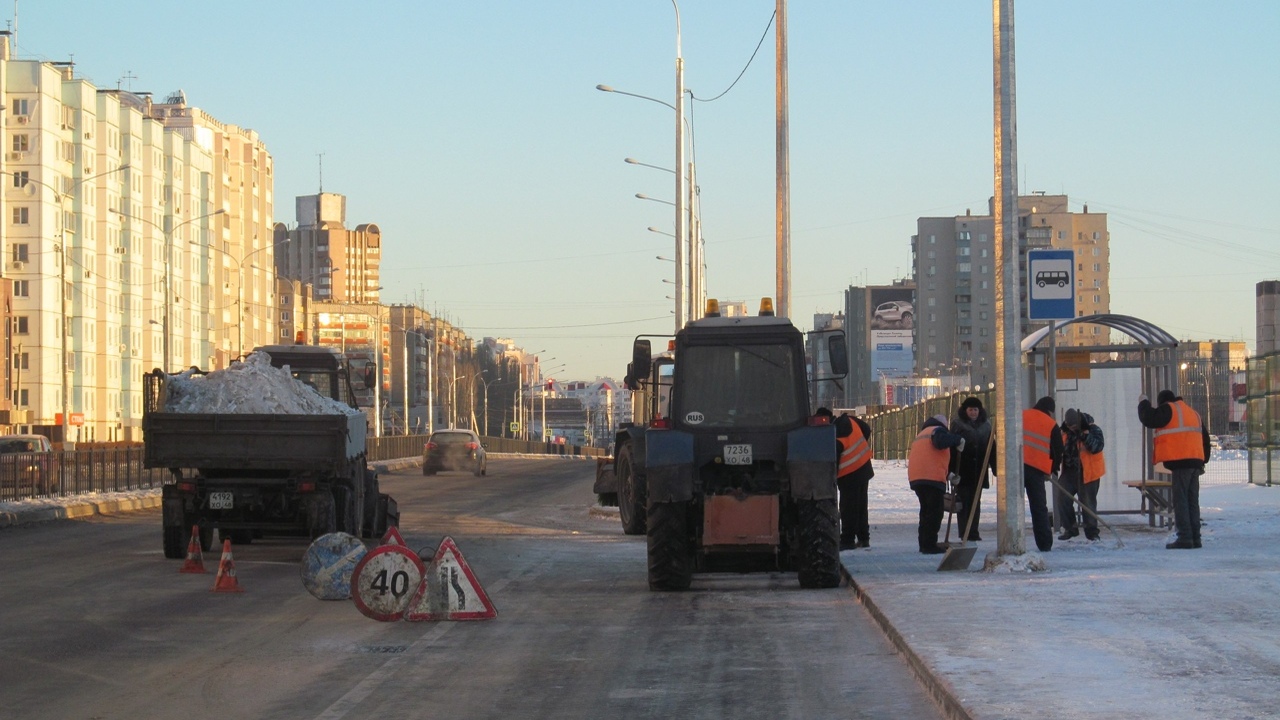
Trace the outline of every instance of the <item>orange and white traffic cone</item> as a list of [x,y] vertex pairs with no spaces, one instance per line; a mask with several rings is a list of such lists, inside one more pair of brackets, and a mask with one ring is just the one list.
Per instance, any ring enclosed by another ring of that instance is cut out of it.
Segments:
[[202,574],[207,573],[203,561],[199,537],[199,525],[193,525],[191,538],[189,544],[186,560],[180,569],[180,573],[185,573]]
[[225,539],[224,545],[214,585],[210,592],[243,592],[243,588],[239,586],[237,579],[232,555],[230,539]]

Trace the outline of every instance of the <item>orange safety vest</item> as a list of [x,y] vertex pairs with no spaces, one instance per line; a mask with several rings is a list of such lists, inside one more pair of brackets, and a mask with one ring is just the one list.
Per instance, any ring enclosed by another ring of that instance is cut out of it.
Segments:
[[931,439],[938,426],[929,426],[920,431],[910,447],[908,461],[908,476],[909,482],[924,480],[938,482],[946,482],[949,467],[950,453],[948,449],[938,449],[934,447]]
[[1024,464],[1030,466],[1048,474],[1052,472],[1052,460],[1050,452],[1051,435],[1056,429],[1056,422],[1051,416],[1039,410],[1032,408],[1023,411],[1023,452]]
[[1207,460],[1204,456],[1200,416],[1183,401],[1177,400],[1169,403],[1172,410],[1170,422],[1154,432],[1154,462],[1158,463],[1173,460]]
[[[1105,473],[1106,469],[1104,456],[1102,452],[1092,454],[1081,441],[1078,445],[1079,458],[1082,472],[1082,483],[1088,483],[1098,481]],[[1061,431],[1064,446],[1067,440],[1067,431]]]
[[1092,453],[1082,446],[1079,452],[1081,464],[1083,481],[1085,483],[1097,482],[1106,473],[1105,460],[1102,452],[1096,453]]
[[869,445],[863,436],[860,428],[856,422],[851,422],[853,430],[851,435],[837,439],[842,448],[839,458],[837,476],[841,477],[853,473],[871,460],[871,451]]

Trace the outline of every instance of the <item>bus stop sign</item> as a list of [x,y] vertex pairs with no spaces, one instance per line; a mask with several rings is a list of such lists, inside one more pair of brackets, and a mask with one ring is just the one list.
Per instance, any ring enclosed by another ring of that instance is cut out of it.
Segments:
[[1075,317],[1075,269],[1074,252],[1070,250],[1034,249],[1027,251],[1028,319],[1036,321],[1069,320]]

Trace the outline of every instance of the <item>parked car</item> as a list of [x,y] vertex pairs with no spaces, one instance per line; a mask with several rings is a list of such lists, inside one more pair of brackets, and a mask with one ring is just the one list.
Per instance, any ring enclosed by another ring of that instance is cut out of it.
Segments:
[[889,301],[879,305],[874,312],[872,319],[885,326],[898,325],[911,328],[914,315],[913,304],[905,301]]
[[463,429],[438,430],[430,436],[424,446],[422,471],[424,475],[432,475],[441,471],[456,470],[471,471],[476,476],[487,475],[487,461],[485,449],[476,433]]
[[29,489],[33,493],[43,494],[58,492],[58,480],[57,463],[51,443],[47,437],[40,435],[16,434],[18,435],[0,435],[0,486],[13,488],[17,490]]

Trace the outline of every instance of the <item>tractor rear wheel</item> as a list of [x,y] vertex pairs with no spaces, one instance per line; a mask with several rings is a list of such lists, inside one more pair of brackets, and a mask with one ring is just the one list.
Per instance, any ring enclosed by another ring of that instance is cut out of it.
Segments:
[[837,500],[807,500],[798,502],[798,514],[799,564],[797,568],[800,587],[809,589],[838,587],[840,580],[839,535],[839,518]]
[[624,443],[618,453],[615,465],[618,484],[618,506],[624,534],[638,535],[646,533],[646,490],[636,475],[634,467],[633,447],[632,443]]
[[691,583],[694,560],[692,542],[688,530],[688,503],[654,503],[648,510],[647,519],[648,575],[650,590],[675,591],[688,589]]

